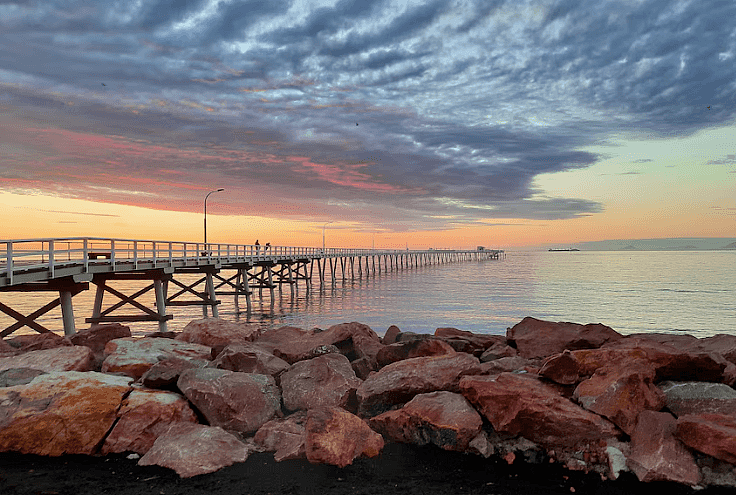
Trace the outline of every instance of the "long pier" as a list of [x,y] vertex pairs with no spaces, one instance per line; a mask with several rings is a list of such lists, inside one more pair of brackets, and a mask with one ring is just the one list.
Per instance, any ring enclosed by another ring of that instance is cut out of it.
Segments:
[[[84,319],[89,323],[157,321],[160,331],[167,331],[167,321],[173,318],[166,308],[181,306],[201,306],[205,317],[210,309],[213,316],[218,317],[219,295],[233,295],[237,306],[240,295],[246,298],[247,312],[251,312],[251,298],[256,288],[261,296],[265,288],[274,299],[274,289],[288,283],[293,295],[300,281],[310,290],[315,270],[320,284],[326,284],[328,268],[331,282],[379,275],[383,273],[426,265],[475,260],[496,259],[505,256],[504,251],[479,248],[475,250],[386,250],[244,245],[83,237],[9,240],[0,241],[0,294],[8,292],[57,292],[59,296],[27,316],[0,301],[0,311],[15,319],[15,323],[0,331],[0,339],[26,326],[40,333],[51,332],[36,320],[60,305],[65,336],[76,333],[72,298],[94,285],[96,289],[91,317]],[[142,288],[132,294],[124,293],[114,285],[114,281],[141,281]],[[155,295],[155,308],[148,308],[137,299],[153,290]],[[196,281],[189,283],[182,282],[180,274],[193,274]],[[138,311],[134,314],[120,314],[118,309],[132,306]],[[106,294],[115,298],[115,303],[104,308],[104,298]]]

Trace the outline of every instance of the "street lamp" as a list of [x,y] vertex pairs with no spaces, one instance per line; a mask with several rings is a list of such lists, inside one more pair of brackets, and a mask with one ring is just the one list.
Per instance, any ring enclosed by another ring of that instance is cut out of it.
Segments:
[[207,200],[210,195],[216,192],[219,192],[224,191],[224,188],[219,188],[219,189],[211,191],[205,196],[204,203],[204,237],[205,251],[208,251],[207,246]]
[[330,224],[335,222],[333,221],[329,221],[331,222],[326,222],[323,226],[323,247],[322,251],[324,254],[325,250],[325,229],[327,224]]

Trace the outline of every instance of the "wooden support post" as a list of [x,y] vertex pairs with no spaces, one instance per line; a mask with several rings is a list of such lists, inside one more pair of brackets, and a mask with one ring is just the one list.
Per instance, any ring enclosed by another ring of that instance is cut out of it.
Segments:
[[[219,313],[218,308],[216,303],[217,297],[215,292],[213,280],[213,276],[212,272],[207,272],[206,277],[206,286],[209,299],[212,301],[212,312],[214,318],[219,318]],[[207,307],[206,305],[203,305],[203,309]]]
[[164,284],[165,283],[161,276],[154,279],[154,287],[156,302],[157,312],[161,318],[158,323],[159,323],[159,332],[168,332],[167,326],[166,313],[166,297]]
[[60,290],[59,292],[61,305],[64,334],[68,337],[75,334],[75,325],[72,301],[72,292],[68,290]]

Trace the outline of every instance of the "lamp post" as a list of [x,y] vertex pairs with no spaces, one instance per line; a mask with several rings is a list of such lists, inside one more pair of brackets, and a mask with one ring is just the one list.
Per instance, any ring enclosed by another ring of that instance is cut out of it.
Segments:
[[332,221],[328,222],[326,222],[323,226],[323,247],[322,251],[324,254],[325,250],[325,229],[327,224],[330,224],[334,222]]
[[205,251],[208,251],[207,246],[207,200],[210,195],[216,192],[219,192],[224,191],[224,188],[219,188],[219,189],[211,191],[205,196],[204,203],[204,237]]

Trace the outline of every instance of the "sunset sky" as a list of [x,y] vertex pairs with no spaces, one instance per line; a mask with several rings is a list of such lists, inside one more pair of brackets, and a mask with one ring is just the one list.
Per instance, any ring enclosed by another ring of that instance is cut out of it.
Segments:
[[210,242],[321,246],[324,227],[329,247],[505,247],[625,238],[692,237],[736,237],[736,3],[732,0],[505,1],[501,0],[374,1],[208,0],[155,1],[0,0],[0,219],[3,239],[80,236],[201,241],[205,194],[222,187],[208,199],[208,235]]

